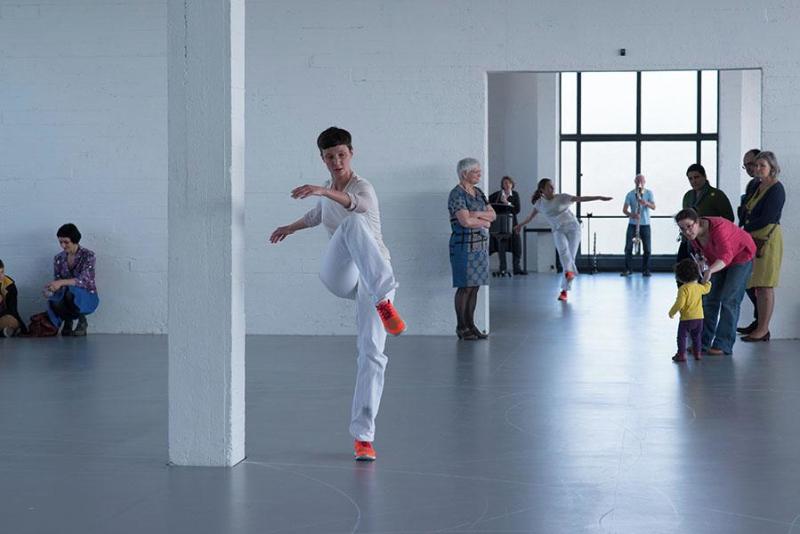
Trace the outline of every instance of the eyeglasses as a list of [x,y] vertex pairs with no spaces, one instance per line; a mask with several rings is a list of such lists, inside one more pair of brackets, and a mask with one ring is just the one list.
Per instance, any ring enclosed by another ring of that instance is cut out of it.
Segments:
[[678,224],[678,225],[680,232],[685,234],[687,232],[696,225],[699,223],[696,221],[692,221],[689,223],[684,225]]

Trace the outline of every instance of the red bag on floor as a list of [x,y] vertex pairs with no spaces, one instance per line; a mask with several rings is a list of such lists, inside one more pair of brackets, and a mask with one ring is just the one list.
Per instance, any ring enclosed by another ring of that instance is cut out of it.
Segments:
[[53,325],[46,312],[44,312],[31,316],[28,329],[29,331],[27,337],[49,337],[56,336],[58,332],[58,328]]

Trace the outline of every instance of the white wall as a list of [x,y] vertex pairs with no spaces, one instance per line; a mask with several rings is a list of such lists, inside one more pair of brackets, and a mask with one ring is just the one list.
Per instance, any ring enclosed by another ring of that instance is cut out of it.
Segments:
[[[540,178],[549,177],[559,182],[558,142],[559,132],[558,73],[498,72],[488,74],[488,164],[490,180],[490,191],[498,190],[501,176],[510,175],[516,180],[516,189],[521,196],[523,217],[530,211],[530,198]],[[528,260],[527,267],[529,271],[549,272],[555,264],[555,259],[551,236],[547,234],[528,234]],[[547,224],[541,217],[533,220],[529,227],[548,228]],[[492,263],[497,262],[493,256]]]
[[[273,227],[297,218],[312,203],[289,200],[288,191],[299,182],[319,182],[326,177],[313,143],[319,130],[335,123],[355,133],[357,171],[374,183],[382,202],[385,234],[401,284],[398,304],[409,320],[412,333],[451,334],[454,326],[447,247],[446,194],[456,181],[454,164],[466,155],[487,158],[486,72],[727,68],[763,68],[762,145],[779,154],[789,198],[783,221],[787,244],[773,333],[781,337],[800,335],[798,295],[800,291],[798,231],[800,212],[792,209],[792,176],[800,174],[800,101],[795,97],[800,75],[794,44],[800,6],[779,0],[761,2],[755,18],[751,2],[628,2],[443,0],[435,2],[322,1],[288,2],[253,0],[248,1],[247,54],[247,299],[249,333],[352,333],[352,306],[325,294],[317,278],[318,259],[326,238],[322,230],[306,232],[270,248],[263,242]],[[163,331],[165,311],[166,202],[164,2],[80,0],[41,4],[27,0],[0,0],[0,175],[5,226],[0,231],[0,252],[28,294],[45,279],[55,247],[54,228],[73,214],[100,255],[99,279],[104,298],[94,323],[100,331]]]
[[537,73],[489,73],[488,78],[488,146],[489,192],[498,190],[501,177],[505,175],[511,176],[515,179],[517,191],[528,198],[535,187],[538,176],[537,167],[538,156],[537,151]]
[[558,137],[559,133],[558,116],[558,73],[500,72],[488,74],[488,138],[490,191],[498,190],[500,178],[505,174],[515,178],[517,189],[524,199],[529,199],[540,178],[549,177],[558,181]]
[[761,146],[761,70],[729,70],[719,72],[719,155],[718,186],[726,192],[735,210],[739,204],[739,198],[750,178],[742,168],[742,156],[747,151]]
[[28,0],[0,1],[0,217],[0,256],[19,285],[21,313],[26,317],[45,308],[39,291],[52,276],[52,258],[59,250],[55,234],[61,223],[75,222],[83,234],[82,244],[97,253],[97,280],[101,301],[99,311],[89,319],[91,332],[164,332],[166,327],[166,36],[166,14],[164,1],[101,2],[68,0],[43,3]]

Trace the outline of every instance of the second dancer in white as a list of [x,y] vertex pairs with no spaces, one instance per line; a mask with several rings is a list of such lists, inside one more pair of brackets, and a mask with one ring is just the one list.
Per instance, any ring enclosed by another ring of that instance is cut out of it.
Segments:
[[552,181],[548,178],[543,178],[538,182],[537,189],[532,197],[533,209],[529,216],[515,226],[514,231],[518,232],[539,213],[544,216],[551,228],[553,237],[564,274],[561,278],[561,291],[557,300],[567,301],[567,292],[571,289],[571,283],[577,274],[576,257],[580,243],[580,224],[570,208],[573,203],[594,201],[598,200],[609,201],[613,197],[601,196],[575,196],[563,193],[556,194]]

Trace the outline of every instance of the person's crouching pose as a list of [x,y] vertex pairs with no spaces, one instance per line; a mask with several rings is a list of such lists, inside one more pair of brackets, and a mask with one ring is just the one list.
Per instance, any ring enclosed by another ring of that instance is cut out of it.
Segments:
[[25,325],[17,310],[18,292],[14,280],[5,273],[5,266],[2,260],[0,260],[0,337],[12,337],[18,334],[26,332]]
[[[42,319],[51,322],[44,331],[52,331],[51,325],[55,330],[54,335],[62,325],[61,336],[86,336],[88,323],[85,316],[94,312],[100,303],[95,280],[95,253],[79,245],[81,234],[75,224],[69,223],[60,227],[57,232],[58,241],[63,251],[54,257],[54,279],[45,286],[44,293],[48,301],[47,317]],[[73,330],[73,320],[77,320],[77,325]]]
[[382,240],[378,200],[371,184],[357,175],[351,168],[353,152],[350,132],[332,126],[320,134],[317,141],[321,157],[330,174],[330,180],[323,186],[304,184],[292,190],[292,198],[301,199],[311,196],[321,197],[315,207],[295,222],[277,228],[268,239],[272,243],[278,243],[296,231],[322,224],[331,237],[322,258],[320,277],[324,285],[336,296],[356,301],[358,368],[351,415],[350,432],[355,439],[354,454],[356,460],[375,461],[376,455],[373,447],[375,424],[383,389],[385,368],[388,359],[384,352],[386,333],[400,335],[405,329],[405,324],[392,304],[397,286],[387,249]]

